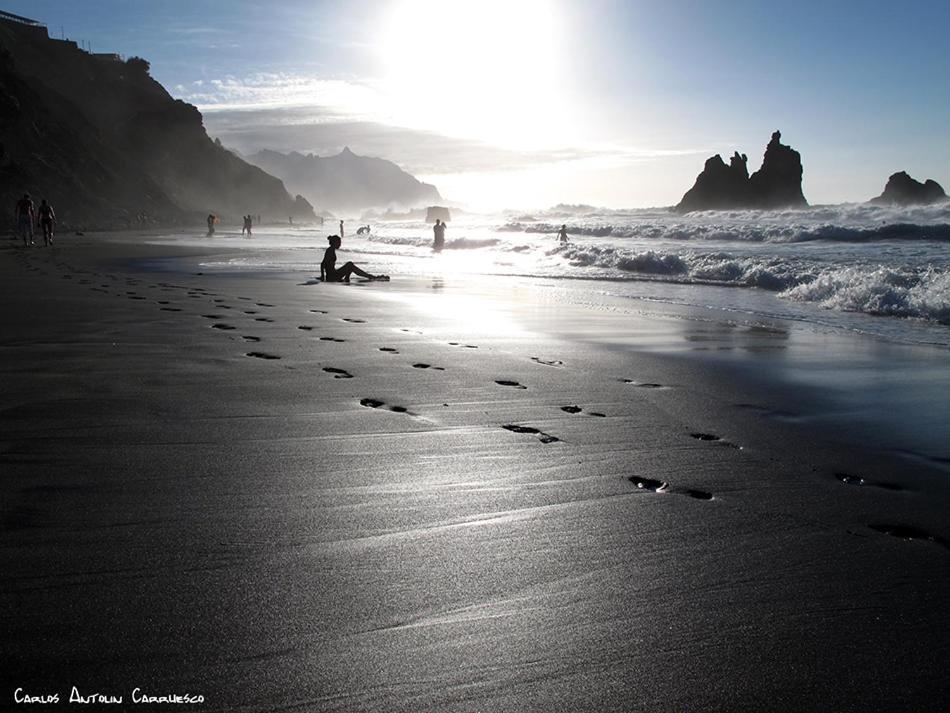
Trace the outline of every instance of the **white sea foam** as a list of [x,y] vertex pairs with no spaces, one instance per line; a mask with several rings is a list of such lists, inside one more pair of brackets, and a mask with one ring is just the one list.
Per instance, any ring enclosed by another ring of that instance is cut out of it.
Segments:
[[825,308],[882,315],[920,318],[950,324],[950,273],[930,268],[920,272],[882,268],[871,270],[849,267],[830,270],[811,281],[790,289],[782,295],[787,298],[807,302],[814,302]]

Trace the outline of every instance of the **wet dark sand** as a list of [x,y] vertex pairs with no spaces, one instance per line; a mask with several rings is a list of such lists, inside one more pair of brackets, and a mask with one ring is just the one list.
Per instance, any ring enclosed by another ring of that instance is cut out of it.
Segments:
[[[302,285],[305,279],[157,273],[122,266],[125,257],[161,257],[169,249],[105,244],[92,237],[48,250],[0,246],[4,302],[0,343],[0,465],[2,698],[9,704],[18,686],[35,695],[81,693],[203,694],[205,710],[618,710],[942,710],[948,693],[950,562],[948,474],[921,463],[850,445],[784,415],[806,396],[726,377],[712,365],[562,336],[532,317],[532,332],[499,316],[438,306],[470,295],[419,285]],[[630,340],[657,327],[645,318],[630,326]]]

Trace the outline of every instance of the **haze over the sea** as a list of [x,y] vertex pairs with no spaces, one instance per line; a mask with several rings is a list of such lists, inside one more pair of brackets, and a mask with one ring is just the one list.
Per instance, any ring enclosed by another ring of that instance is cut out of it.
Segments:
[[776,127],[803,154],[805,195],[812,204],[866,200],[879,193],[888,175],[899,170],[949,183],[950,145],[945,129],[950,121],[950,94],[946,87],[950,58],[945,47],[950,8],[945,2],[917,2],[903,7],[887,2],[710,3],[537,0],[456,0],[359,0],[343,3],[291,0],[281,3],[234,2],[138,3],[104,0],[70,3],[47,0],[7,0],[3,9],[47,22],[52,36],[63,34],[100,51],[147,58],[154,76],[177,97],[199,106],[210,134],[243,153],[267,148],[329,154],[348,146],[358,153],[385,157],[438,188],[448,198],[478,208],[586,203],[610,208],[676,204],[710,154],[745,152],[756,169],[765,141]]

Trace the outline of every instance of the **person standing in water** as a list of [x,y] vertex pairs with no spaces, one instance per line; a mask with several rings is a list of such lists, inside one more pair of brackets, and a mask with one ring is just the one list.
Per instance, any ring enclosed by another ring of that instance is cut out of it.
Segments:
[[444,248],[446,224],[439,219],[437,219],[433,228],[434,234],[434,240],[433,249],[436,251],[440,251]]
[[568,242],[568,235],[565,224],[563,224],[557,234],[557,238],[558,238],[560,242]]
[[16,203],[15,210],[15,222],[17,232],[23,236],[24,246],[33,245],[33,226],[35,221],[34,206],[29,194],[27,193]]
[[321,280],[329,282],[349,282],[351,273],[372,280],[388,281],[389,277],[385,275],[373,275],[359,268],[353,262],[347,262],[340,268],[336,269],[336,251],[341,245],[341,237],[332,235],[327,238],[330,245],[326,250],[321,265]]
[[45,246],[51,245],[53,241],[54,224],[56,219],[54,210],[47,200],[43,199],[40,206],[37,211],[37,215],[40,226],[43,233],[44,241]]
[[210,213],[207,218],[208,233],[206,235],[211,236],[215,233],[214,225],[216,221],[216,216],[212,213]]

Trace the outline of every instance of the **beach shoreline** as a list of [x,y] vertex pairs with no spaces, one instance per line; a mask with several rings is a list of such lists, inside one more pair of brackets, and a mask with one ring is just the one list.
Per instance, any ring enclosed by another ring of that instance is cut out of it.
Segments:
[[[950,490],[941,462],[901,457],[873,430],[829,428],[821,388],[766,370],[761,355],[783,352],[799,335],[653,313],[596,311],[502,278],[310,285],[311,276],[146,270],[174,257],[199,266],[208,250],[152,245],[115,234],[65,241],[51,249],[0,248],[0,277],[8,287],[0,352],[4,546],[5,697],[16,688],[186,691],[203,695],[210,710],[305,708],[324,710],[720,710],[741,708],[939,710],[947,650],[950,538],[945,519]],[[751,358],[718,364],[715,352],[724,345]]]

